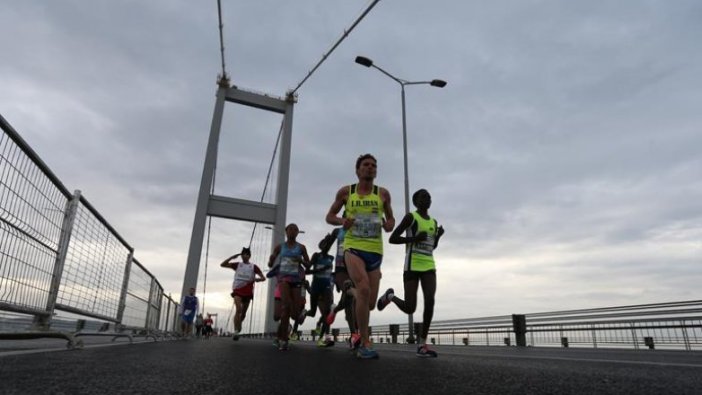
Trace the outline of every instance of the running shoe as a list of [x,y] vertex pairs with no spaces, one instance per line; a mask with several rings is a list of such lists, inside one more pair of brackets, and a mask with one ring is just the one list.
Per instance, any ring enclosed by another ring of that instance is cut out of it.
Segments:
[[390,288],[386,290],[386,292],[378,299],[377,303],[377,307],[379,311],[382,311],[391,301],[394,296],[394,292],[393,288]]
[[237,341],[239,340],[239,333],[240,332],[237,331],[233,332],[233,335],[232,340]]
[[436,352],[428,348],[429,347],[425,344],[420,346],[417,349],[416,355],[419,357],[424,358],[435,358],[439,355]]
[[331,326],[335,320],[336,312],[335,313],[336,304],[332,304],[330,313],[327,315],[326,320],[327,325]]
[[274,339],[273,343],[272,343],[274,347],[279,348],[280,343],[279,339],[275,338],[277,339]]
[[361,338],[360,334],[356,333],[353,333],[350,338],[350,349],[353,351],[357,350],[360,347],[361,343]]
[[359,347],[357,351],[356,352],[356,357],[360,359],[378,359],[379,357],[378,353],[370,347],[368,347],[362,346],[364,347]]
[[287,351],[288,349],[288,341],[281,341],[278,348],[279,351]]
[[293,332],[291,335],[290,333],[289,340],[295,341],[299,340],[298,335],[296,332]]
[[335,342],[332,340],[328,338],[321,338],[321,339],[317,341],[317,347],[324,348],[330,347],[334,346]]

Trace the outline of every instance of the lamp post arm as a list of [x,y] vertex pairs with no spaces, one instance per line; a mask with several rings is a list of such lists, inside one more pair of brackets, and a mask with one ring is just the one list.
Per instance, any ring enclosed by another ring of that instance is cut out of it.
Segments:
[[371,67],[375,68],[401,85],[402,85],[406,84],[404,83],[406,82],[394,76],[388,72],[383,69],[379,67],[374,64],[372,64]]

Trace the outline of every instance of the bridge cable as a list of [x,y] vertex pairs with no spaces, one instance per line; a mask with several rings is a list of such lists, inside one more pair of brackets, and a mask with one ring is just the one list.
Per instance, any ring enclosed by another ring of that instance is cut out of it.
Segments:
[[[281,123],[269,166],[263,191],[260,200],[261,203],[263,203],[265,198],[271,176],[272,171],[282,134],[284,127],[284,118]],[[257,298],[253,299],[250,307],[253,315],[249,321],[249,331],[251,334],[251,326],[253,322],[254,318],[255,307],[254,303]],[[253,243],[254,236],[257,229],[258,222],[255,222],[252,230],[250,239],[249,244],[249,248],[251,248]],[[264,258],[265,260],[265,253]]]
[[321,65],[328,57],[332,53],[360,22],[371,10],[380,0],[374,0],[359,17],[354,22],[349,29],[343,31],[342,35],[332,47],[328,52],[323,55],[321,60],[310,70],[306,76],[288,95],[293,95],[306,81]]
[[[261,197],[260,202],[263,203],[267,189],[270,179],[273,166],[279,145],[281,139],[282,131],[283,133],[284,119],[281,124],[276,142],[272,156],[269,166],[266,179]],[[251,236],[249,244],[250,249],[253,241],[254,234],[259,223],[255,221]]]
[[219,35],[220,45],[221,61],[222,73],[220,81],[228,81],[229,78],[226,72],[225,61],[224,51],[223,36],[223,26],[222,17],[221,4],[221,0],[217,0],[218,15],[219,21]]

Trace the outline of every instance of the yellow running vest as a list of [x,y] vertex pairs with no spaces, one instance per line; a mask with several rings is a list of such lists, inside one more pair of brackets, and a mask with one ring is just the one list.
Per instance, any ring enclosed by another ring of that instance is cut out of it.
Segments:
[[426,232],[428,237],[425,241],[410,244],[407,252],[404,271],[417,271],[421,272],[435,269],[435,262],[433,256],[433,251],[438,230],[436,219],[431,218],[427,219],[422,218],[420,214],[416,211],[411,213],[417,226],[416,233],[411,225],[410,230],[410,238],[421,232]]
[[379,187],[375,184],[371,193],[367,195],[359,195],[357,192],[357,184],[349,185],[349,195],[345,206],[346,216],[355,220],[353,226],[345,233],[344,244],[344,250],[351,248],[362,251],[383,254],[382,225],[382,220],[384,213],[384,208],[382,200],[379,194]]

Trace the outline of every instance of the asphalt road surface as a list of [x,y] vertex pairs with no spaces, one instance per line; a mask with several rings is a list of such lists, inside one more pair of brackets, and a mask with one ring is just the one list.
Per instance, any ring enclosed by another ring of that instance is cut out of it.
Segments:
[[511,347],[437,346],[438,359],[416,358],[413,346],[380,344],[375,346],[381,357],[377,360],[358,360],[342,344],[321,350],[312,343],[292,343],[289,351],[278,351],[269,340],[214,338],[210,340],[181,340],[105,346],[88,345],[80,351],[16,350],[0,354],[0,394],[243,394],[329,395],[461,394],[702,394],[702,353],[685,351],[523,348]]

